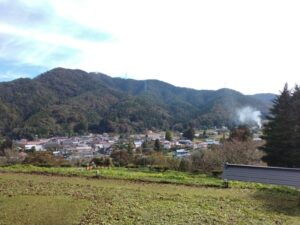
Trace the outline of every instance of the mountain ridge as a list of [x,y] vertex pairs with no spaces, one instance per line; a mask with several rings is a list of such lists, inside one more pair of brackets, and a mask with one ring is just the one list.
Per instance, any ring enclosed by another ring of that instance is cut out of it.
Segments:
[[220,126],[224,125],[230,126],[236,123],[234,109],[246,106],[251,106],[266,115],[271,104],[271,95],[259,94],[248,96],[234,90],[224,88],[217,90],[200,90],[177,87],[171,84],[157,80],[141,80],[114,78],[102,73],[88,73],[82,70],[75,70],[60,68],[54,68],[32,79],[18,79],[13,81],[0,83],[0,115],[3,119],[0,123],[0,134],[17,138],[31,136],[36,133],[40,136],[65,135],[70,135],[74,133],[95,132],[141,132],[147,129],[172,129],[181,131],[190,125],[201,127]]

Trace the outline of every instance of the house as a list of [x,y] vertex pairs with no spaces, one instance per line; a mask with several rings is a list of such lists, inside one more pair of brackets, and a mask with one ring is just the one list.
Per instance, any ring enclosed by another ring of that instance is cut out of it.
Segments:
[[163,145],[164,147],[164,149],[171,149],[172,145],[171,142],[167,141],[164,141]]
[[188,148],[193,148],[194,145],[192,141],[190,140],[179,140],[177,144],[177,145],[182,147],[183,148],[187,147]]
[[165,136],[165,132],[158,132],[156,133],[151,131],[151,130],[149,131],[148,131],[146,135],[148,139],[153,141],[158,139],[159,140],[163,140]]
[[43,147],[43,143],[38,141],[31,141],[27,142],[24,146],[24,149],[28,151],[29,150],[35,149],[33,150],[37,151],[44,151],[45,149]]
[[220,143],[220,142],[213,139],[206,139],[205,143],[208,145],[219,145]]
[[173,153],[173,157],[186,157],[190,156],[190,154],[187,150],[183,149],[177,149],[179,150],[175,150]]
[[134,142],[135,148],[139,148],[142,147],[143,142],[141,141],[143,140],[135,140]]
[[200,142],[197,147],[198,148],[203,149],[207,149],[208,148],[208,144],[205,142]]

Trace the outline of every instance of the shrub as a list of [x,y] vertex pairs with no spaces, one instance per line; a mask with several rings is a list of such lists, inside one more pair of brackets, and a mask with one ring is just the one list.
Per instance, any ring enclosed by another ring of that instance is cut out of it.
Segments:
[[119,166],[125,166],[130,163],[131,159],[131,157],[126,150],[116,150],[112,152],[111,157],[114,165]]
[[67,161],[60,157],[56,157],[52,154],[49,152],[32,152],[27,155],[23,163],[37,166],[50,167],[59,166],[64,165],[65,167],[68,163]]
[[220,177],[222,174],[222,170],[214,170],[211,172],[213,177],[220,178]]
[[96,166],[105,167],[112,167],[113,165],[112,159],[109,157],[102,157],[98,158],[93,158],[90,163],[94,163]]
[[153,165],[154,163],[154,159],[148,156],[138,155],[136,156],[135,156],[133,160],[133,164],[138,165],[136,166],[141,166],[145,167],[149,165]]
[[229,162],[227,163],[242,164],[261,165],[262,163],[261,159],[263,154],[258,150],[259,143],[251,141],[243,142],[233,140],[231,141],[223,141],[222,145],[214,146],[208,150],[203,150],[199,152],[192,154],[191,158],[193,170],[200,170],[205,172],[220,171],[222,170],[225,163]]
[[164,172],[168,170],[169,168],[167,166],[159,165],[152,165],[148,167],[151,171],[162,172]]
[[183,171],[185,172],[190,171],[192,167],[192,163],[190,159],[188,158],[182,158],[180,161],[179,167],[178,169],[179,171]]
[[125,167],[128,168],[138,168],[138,165],[131,163],[130,163]]

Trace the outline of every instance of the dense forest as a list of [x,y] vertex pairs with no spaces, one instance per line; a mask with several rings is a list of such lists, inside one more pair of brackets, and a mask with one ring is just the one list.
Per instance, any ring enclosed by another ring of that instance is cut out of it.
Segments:
[[99,73],[89,73],[79,70],[73,70],[61,68],[56,68],[31,79],[19,79],[9,82],[0,82],[0,135],[15,138],[27,137],[31,138],[35,135],[42,137],[57,135],[70,135],[91,132],[99,133],[104,132],[140,132],[146,129],[169,129],[182,131],[189,126],[201,127],[220,126],[224,125],[231,126],[236,123],[236,109],[245,106],[250,106],[261,111],[265,116],[268,112],[274,95],[270,94],[261,94],[250,96],[244,95],[236,91],[228,89],[221,89],[216,91],[181,88],[156,80],[147,80],[141,81],[129,79],[115,78]]

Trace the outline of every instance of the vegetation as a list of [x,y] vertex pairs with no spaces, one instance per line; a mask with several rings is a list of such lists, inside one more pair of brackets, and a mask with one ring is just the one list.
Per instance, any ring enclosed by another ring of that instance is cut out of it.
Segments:
[[230,133],[229,139],[232,141],[236,141],[243,142],[250,141],[252,139],[252,135],[248,127],[249,126],[241,125],[236,128],[233,129]]
[[68,162],[62,158],[53,156],[53,154],[49,152],[45,151],[39,152],[35,152],[35,151],[31,153],[27,155],[27,156],[23,162],[25,164],[29,164],[37,166],[51,167],[68,165]]
[[[32,174],[57,176],[66,177],[81,177],[101,179],[126,180],[145,183],[159,183],[201,187],[206,187],[223,188],[223,181],[216,177],[201,173],[194,173],[175,171],[171,170],[161,171],[154,170],[150,168],[141,168],[109,167],[104,167],[88,170],[84,167],[80,168],[72,167],[40,167],[29,165],[15,165],[11,166],[4,166],[0,167],[0,172],[5,173],[15,173]],[[235,188],[265,190],[294,194],[296,190],[281,186],[268,185],[255,183],[248,183],[233,181],[230,183],[230,187]]]
[[71,167],[40,167],[29,165],[14,165],[12,166],[0,167],[0,172],[20,172],[24,173],[37,174],[69,176],[90,177],[95,177],[96,175],[102,178],[119,179],[141,181],[158,183],[162,183],[181,184],[195,186],[222,187],[222,180],[214,178],[204,174],[195,174],[183,172],[168,170],[162,173],[156,171],[151,169],[145,168],[133,168],[115,167],[107,168],[105,167],[97,168],[94,170],[88,170],[84,167],[80,168]]
[[161,151],[163,147],[161,145],[159,139],[156,139],[154,145],[154,150],[157,151]]
[[266,114],[269,106],[265,101],[260,101],[258,96],[246,96],[233,90],[223,89],[216,91],[199,91],[190,89],[175,87],[169,84],[155,80],[139,81],[128,79],[112,78],[102,74],[89,73],[79,70],[71,70],[59,68],[47,72],[33,79],[20,79],[10,82],[0,83],[0,134],[16,139],[24,137],[31,139],[36,135],[40,137],[47,137],[55,135],[66,136],[91,132],[97,133],[108,132],[126,133],[143,131],[146,129],[177,130],[182,132],[188,128],[189,121],[198,127],[219,126],[226,125],[231,126],[234,122],[231,117],[232,109],[246,105],[253,106]]
[[262,149],[266,154],[262,159],[266,162],[271,166],[296,167],[300,167],[300,98],[300,89],[297,85],[293,91],[289,90],[286,84],[280,96],[277,97],[274,101],[274,105],[271,109],[271,114],[268,118],[269,122],[265,125],[264,130],[264,134],[263,138],[266,142]]
[[32,225],[39,224],[136,224],[256,224],[298,224],[300,217],[300,209],[297,205],[297,191],[285,189],[281,191],[272,188],[266,189],[232,187],[228,189],[220,188],[202,188],[168,184],[131,182],[123,180],[97,179],[90,179],[71,177],[63,177],[6,173],[1,175],[0,190],[0,218],[1,224],[28,224]]
[[12,149],[12,141],[8,138],[1,138],[0,136],[0,156],[4,156],[5,155],[5,151],[9,149]]
[[[77,224],[80,220],[84,213],[88,208],[91,205],[89,201],[84,199],[76,199],[69,196],[57,196],[49,194],[45,196],[36,193],[32,190],[39,190],[39,188],[47,188],[43,185],[40,185],[33,187],[25,194],[6,194],[2,187],[8,185],[6,184],[16,185],[16,180],[6,180],[1,184],[0,202],[2,203],[0,207],[0,216],[1,224],[28,225],[58,225],[62,224],[67,225]],[[23,185],[17,185],[21,188],[29,188],[28,184]],[[9,188],[11,191],[16,189]],[[36,185],[35,181],[33,185]]]
[[167,130],[165,134],[165,140],[170,141],[172,141],[173,137],[172,139],[172,132],[169,130]]
[[184,130],[183,137],[184,137],[192,141],[193,141],[193,140],[195,136],[195,131],[193,127],[189,127],[185,132]]
[[101,158],[96,158],[92,159],[91,163],[98,167],[109,167],[113,166],[113,163],[111,158],[109,157],[99,157]]
[[262,159],[263,153],[257,149],[263,144],[260,142],[254,142],[250,140],[249,141],[241,142],[234,140],[226,140],[220,145],[213,146],[212,149],[204,150],[200,152],[196,152],[191,156],[192,166],[193,170],[200,171],[208,173],[215,171],[222,171],[223,167],[226,162],[235,164],[258,165],[263,165]]

